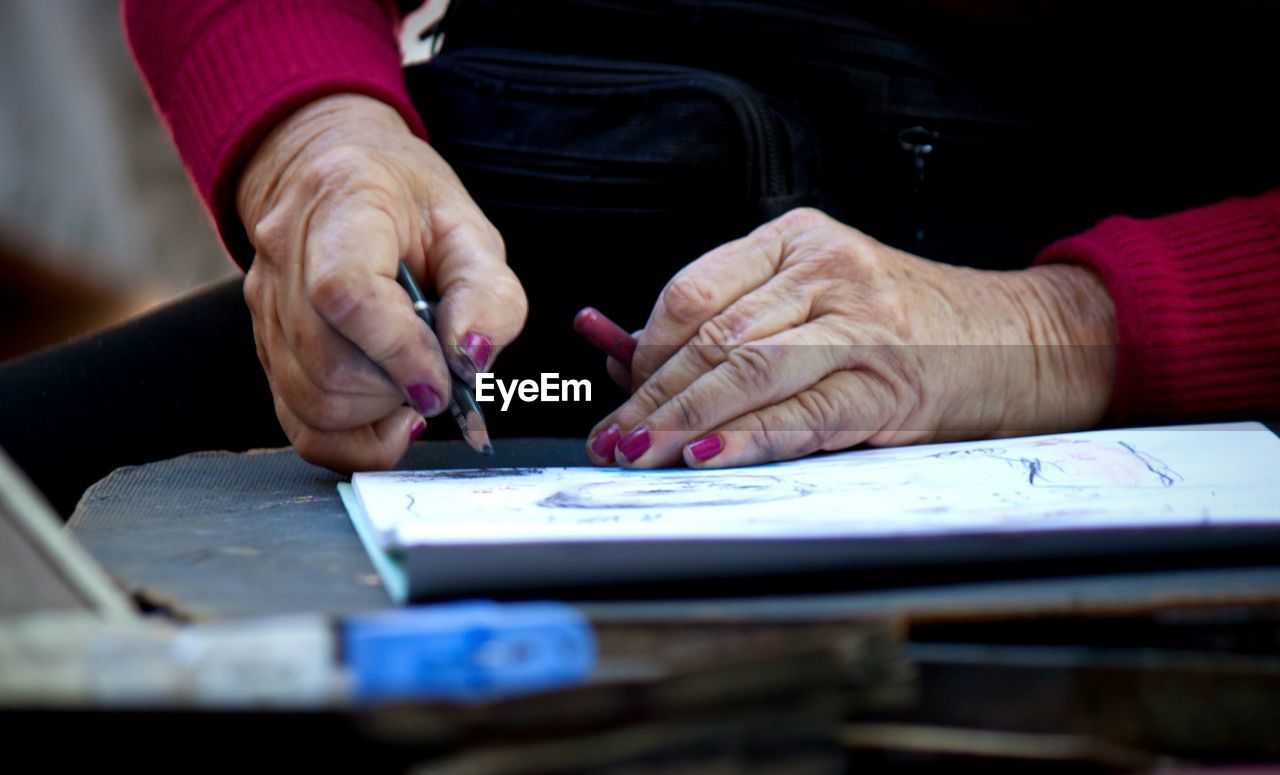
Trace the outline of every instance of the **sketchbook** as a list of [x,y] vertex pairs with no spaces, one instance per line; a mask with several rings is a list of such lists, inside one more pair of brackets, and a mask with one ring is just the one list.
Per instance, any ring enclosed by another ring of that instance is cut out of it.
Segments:
[[650,471],[581,467],[399,471],[355,474],[350,485],[340,485],[345,505],[395,599],[583,586],[600,586],[849,570],[906,563],[963,562],[1157,549],[1175,544],[1208,547],[1226,536],[1280,536],[1280,439],[1259,423],[1109,430],[984,441],[849,451],[754,467],[706,471],[685,469]]

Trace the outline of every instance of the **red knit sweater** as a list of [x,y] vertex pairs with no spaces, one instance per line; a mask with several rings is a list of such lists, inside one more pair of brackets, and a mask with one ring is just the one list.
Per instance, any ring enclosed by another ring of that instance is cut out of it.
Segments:
[[[1101,273],[1116,304],[1120,348],[1111,413],[1115,420],[1174,420],[1221,416],[1280,416],[1280,189],[1254,198],[1237,199],[1145,221],[1119,217],[1106,220],[1087,232],[1054,243],[1036,261],[1088,263]],[[327,94],[355,91],[394,106],[417,134],[426,134],[408,98],[401,73],[392,2],[364,0],[124,0],[124,16],[130,44],[187,167],[232,255],[244,260],[253,253],[234,208],[234,186],[239,169],[266,132],[296,108]]]

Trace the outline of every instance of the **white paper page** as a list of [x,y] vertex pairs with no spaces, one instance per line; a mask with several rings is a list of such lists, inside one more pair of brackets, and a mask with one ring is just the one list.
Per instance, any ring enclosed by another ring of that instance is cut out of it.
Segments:
[[1114,430],[1000,440],[855,451],[757,467],[709,471],[681,469],[654,471],[578,468],[481,469],[357,474],[352,481],[373,527],[385,545],[650,539],[852,537],[988,532],[1017,532],[1131,526],[1169,526],[1280,523],[1280,439],[1257,423]]

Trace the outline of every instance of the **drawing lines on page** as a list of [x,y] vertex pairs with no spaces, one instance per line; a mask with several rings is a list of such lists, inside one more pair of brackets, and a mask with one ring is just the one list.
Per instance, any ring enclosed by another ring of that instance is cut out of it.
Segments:
[[404,543],[649,539],[916,535],[955,532],[995,532],[1276,520],[1280,515],[1280,440],[1258,424],[1167,429],[1129,429],[901,448],[856,450],[743,469],[638,471],[592,468],[499,469],[358,474],[353,481],[374,527],[389,541]]

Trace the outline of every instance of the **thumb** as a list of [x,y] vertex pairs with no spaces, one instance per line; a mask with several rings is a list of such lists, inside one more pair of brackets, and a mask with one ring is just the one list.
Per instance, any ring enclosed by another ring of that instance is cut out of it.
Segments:
[[438,309],[437,335],[451,368],[466,381],[473,383],[477,372],[489,370],[500,351],[515,339],[523,327],[527,316],[528,304],[522,285],[506,262],[504,245],[498,232],[476,209],[476,217],[444,231],[443,238],[427,250],[428,266],[434,270],[434,282],[441,299]]

